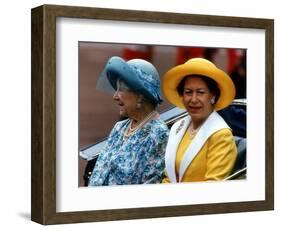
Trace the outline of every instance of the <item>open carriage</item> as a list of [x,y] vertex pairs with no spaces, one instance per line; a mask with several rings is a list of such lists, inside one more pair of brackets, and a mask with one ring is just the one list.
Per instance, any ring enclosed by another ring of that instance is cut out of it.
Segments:
[[[224,109],[218,112],[221,115],[231,128],[234,136],[237,147],[238,152],[238,156],[231,174],[229,177],[225,178],[225,180],[241,179],[246,178],[247,167],[246,156],[246,99],[235,99],[231,105]],[[94,167],[100,151],[106,143],[106,137],[104,139],[98,142],[80,150],[80,157],[87,161],[83,177],[85,186],[88,186],[88,181],[90,177]],[[174,107],[170,109],[161,113],[160,116],[165,122],[169,128],[178,120],[183,117],[188,115],[187,111]]]

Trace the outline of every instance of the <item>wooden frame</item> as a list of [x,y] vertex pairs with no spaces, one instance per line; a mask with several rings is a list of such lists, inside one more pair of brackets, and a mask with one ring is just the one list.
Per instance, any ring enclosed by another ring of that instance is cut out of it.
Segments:
[[[31,219],[42,224],[51,224],[132,219],[162,217],[205,214],[224,213],[263,210],[272,210],[274,206],[274,94],[273,70],[274,66],[274,20],[266,19],[244,18],[170,13],[136,11],[80,7],[47,5],[32,9],[32,160],[32,194]],[[119,20],[135,22],[166,23],[211,26],[265,29],[266,52],[265,50],[266,82],[265,86],[266,92],[265,104],[266,128],[266,135],[265,144],[266,148],[265,171],[265,201],[259,201],[209,204],[142,208],[106,210],[94,211],[64,212],[56,212],[56,21],[56,17],[64,17],[111,20]]]

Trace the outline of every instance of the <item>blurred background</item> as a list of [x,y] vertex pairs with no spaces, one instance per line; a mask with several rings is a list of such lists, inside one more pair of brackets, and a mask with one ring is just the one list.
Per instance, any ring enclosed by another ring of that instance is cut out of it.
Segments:
[[[246,98],[246,49],[223,48],[166,46],[148,45],[116,44],[100,43],[80,42],[79,45],[79,148],[82,149],[90,145],[94,144],[107,137],[114,124],[119,120],[119,111],[118,106],[113,100],[111,94],[96,90],[96,84],[99,77],[103,70],[108,59],[113,56],[119,56],[127,60],[137,58],[141,58],[150,61],[158,70],[160,77],[168,70],[176,65],[182,64],[191,58],[198,57],[203,57],[213,62],[216,66],[220,68],[230,75],[236,87],[236,98]],[[83,174],[87,161],[79,157],[79,187],[84,185]],[[159,106],[158,111],[163,111],[173,107],[164,98],[164,102]]]

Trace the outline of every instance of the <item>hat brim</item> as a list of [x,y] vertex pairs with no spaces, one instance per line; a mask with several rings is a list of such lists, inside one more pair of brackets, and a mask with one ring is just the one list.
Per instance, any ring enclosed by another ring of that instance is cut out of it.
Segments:
[[177,106],[184,109],[185,107],[183,103],[183,97],[178,94],[177,88],[182,79],[187,76],[195,75],[199,75],[211,78],[217,83],[220,91],[220,96],[213,108],[217,111],[222,109],[228,106],[232,102],[235,97],[235,87],[230,77],[223,71],[218,68],[210,62],[204,59],[198,58],[193,59],[195,60],[191,60],[181,65],[179,65],[171,69],[164,75],[162,83],[162,90],[164,94],[168,101]]
[[137,77],[135,76],[136,74],[135,73],[127,63],[122,58],[116,57],[112,57],[108,62],[105,68],[106,72],[106,75],[110,83],[115,90],[117,90],[117,80],[119,79],[125,82],[129,87],[131,89],[134,91],[139,91],[140,89],[140,84]]

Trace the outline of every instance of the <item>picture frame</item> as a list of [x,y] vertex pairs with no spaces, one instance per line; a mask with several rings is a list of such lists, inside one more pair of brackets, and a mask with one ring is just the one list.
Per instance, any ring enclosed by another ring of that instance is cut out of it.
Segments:
[[[32,146],[31,169],[31,220],[43,224],[57,224],[102,221],[134,219],[179,216],[211,214],[252,211],[274,210],[274,82],[274,21],[270,19],[250,18],[188,14],[111,9],[69,6],[49,5],[45,5],[33,8],[31,14],[32,30],[32,75]],[[154,23],[159,23],[163,25],[186,25],[211,27],[257,29],[265,31],[265,54],[264,58],[265,66],[265,96],[264,100],[265,112],[265,141],[264,164],[265,170],[264,199],[247,201],[194,204],[127,208],[58,212],[57,207],[57,154],[57,111],[56,102],[58,89],[56,80],[57,72],[57,57],[56,52],[57,46],[56,35],[58,18],[70,18],[118,21]]]

